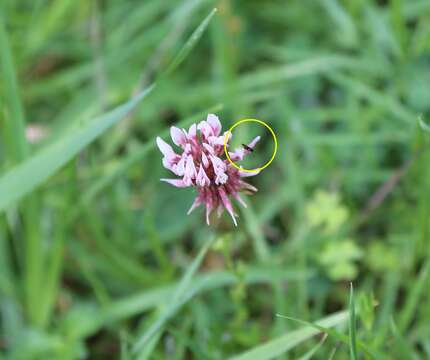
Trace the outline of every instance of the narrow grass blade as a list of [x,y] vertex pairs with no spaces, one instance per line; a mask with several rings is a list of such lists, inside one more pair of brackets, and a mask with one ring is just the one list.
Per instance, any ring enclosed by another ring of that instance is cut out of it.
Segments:
[[3,12],[0,7],[0,73],[1,77],[0,92],[4,98],[5,106],[7,107],[9,115],[4,124],[5,140],[9,145],[15,162],[21,161],[28,153],[28,145],[25,138],[25,122],[23,106],[22,106],[15,69],[3,18]]
[[327,338],[327,336],[329,335],[325,334],[318,344],[313,348],[306,353],[297,360],[310,360],[315,354],[323,344]]
[[[344,335],[344,334],[337,331],[329,328],[330,327],[325,327],[318,323],[313,323],[305,321],[295,318],[281,315],[277,315],[277,316],[305,325],[307,325],[331,336],[337,340],[347,345],[349,344],[349,340],[348,336]],[[365,352],[371,358],[377,360],[389,360],[386,356],[367,345],[357,340],[357,346]],[[346,316],[350,315],[347,312]]]
[[188,40],[168,67],[163,73],[163,77],[167,76],[173,72],[184,60],[188,55],[194,47],[203,34],[217,10],[215,7],[206,17],[196,29],[192,34]]
[[416,358],[415,353],[414,355],[413,345],[412,345],[408,343],[408,339],[403,336],[399,331],[395,322],[393,318],[391,318],[390,323],[390,325],[391,331],[394,336],[395,341],[392,345],[395,350],[396,354],[398,354],[399,358],[406,359],[412,359]]
[[410,291],[405,304],[400,314],[398,323],[399,323],[398,329],[400,333],[404,333],[407,329],[416,313],[419,302],[424,292],[428,287],[428,282],[430,274],[430,259],[422,267],[420,271],[417,279],[414,283]]
[[133,349],[134,352],[138,352],[150,341],[152,337],[160,331],[166,322],[171,318],[173,314],[177,312],[181,306],[189,300],[194,294],[190,289],[191,281],[206,254],[213,242],[213,238],[206,242],[185,273],[177,287],[172,297],[169,299],[157,320],[139,337]]
[[425,122],[421,116],[420,116],[418,120],[420,127],[424,130],[428,132],[430,132],[430,125],[429,125]]
[[153,91],[154,84],[124,104],[119,106],[108,113],[99,117],[59,140],[17,166],[0,178],[0,212],[4,210],[25,195],[31,192],[44,181],[64,165],[78,153],[112,126],[124,117],[148,95]]
[[242,211],[245,221],[245,225],[253,241],[254,250],[259,261],[263,262],[261,263],[267,262],[270,257],[270,252],[269,247],[267,243],[261,228],[261,225],[255,213],[250,204],[248,204],[247,208],[243,208]]
[[356,335],[356,325],[355,306],[355,302],[352,282],[351,284],[350,290],[349,311],[349,336],[350,356],[351,360],[357,360],[358,358],[357,354]]
[[[276,358],[283,354],[322,331],[315,326],[306,324],[306,326],[300,329],[292,331],[275,339],[271,340],[264,344],[256,347],[241,354],[234,356],[229,360],[264,360]],[[316,324],[325,328],[333,327],[347,322],[348,314],[346,311],[342,311],[319,320]]]

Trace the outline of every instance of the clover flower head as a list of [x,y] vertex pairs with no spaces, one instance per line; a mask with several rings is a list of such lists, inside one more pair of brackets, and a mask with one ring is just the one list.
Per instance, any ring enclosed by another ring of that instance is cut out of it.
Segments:
[[[174,179],[160,179],[178,188],[193,187],[197,190],[198,194],[188,212],[188,215],[197,207],[203,203],[206,208],[206,223],[210,224],[209,218],[212,211],[216,210],[219,217],[225,208],[237,226],[236,215],[231,200],[233,198],[246,208],[246,204],[238,194],[243,191],[250,192],[258,191],[255,187],[242,180],[243,177],[256,175],[259,171],[247,172],[241,171],[235,167],[225,158],[224,147],[225,133],[221,135],[222,126],[217,116],[209,113],[206,120],[196,124],[192,124],[188,130],[171,127],[170,132],[173,143],[180,148],[180,154],[176,153],[171,146],[158,136],[156,140],[158,147],[163,155],[162,164],[166,168],[179,177]],[[243,159],[250,152],[246,147],[240,147],[233,152],[229,152],[230,159],[235,162]],[[252,149],[260,139],[259,135],[246,146]],[[231,133],[228,134],[227,145],[231,137]]]

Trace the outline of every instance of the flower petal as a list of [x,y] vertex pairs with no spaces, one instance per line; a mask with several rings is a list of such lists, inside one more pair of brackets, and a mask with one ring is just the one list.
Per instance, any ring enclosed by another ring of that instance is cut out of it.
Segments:
[[187,187],[188,185],[184,183],[183,179],[170,179],[162,178],[160,180],[176,187],[181,188]]
[[198,172],[196,180],[197,185],[202,186],[200,187],[209,186],[210,184],[210,180],[207,176],[201,164],[200,165],[199,172]]
[[196,140],[197,127],[196,124],[192,124],[189,129],[188,134],[188,138],[191,140]]
[[245,150],[241,147],[239,148],[238,148],[233,152],[229,152],[229,156],[232,161],[234,162],[238,161],[243,160],[245,154]]
[[258,169],[250,171],[239,171],[240,178],[241,177],[250,177],[258,175],[261,171]]
[[181,176],[183,176],[185,172],[185,158],[183,155],[182,157],[177,164],[175,170],[176,175]]
[[220,187],[218,190],[219,195],[224,206],[232,218],[235,225],[236,226],[237,226],[237,222],[235,218],[234,211],[231,203],[223,187]]
[[157,145],[159,149],[165,157],[170,157],[174,154],[175,154],[171,146],[159,137],[157,137],[156,140]]
[[202,162],[204,167],[207,168],[209,167],[209,163],[210,164],[208,159],[205,153],[202,152]]
[[202,199],[201,196],[197,196],[194,201],[187,213],[188,216],[195,208],[196,208],[202,203]]
[[245,202],[243,200],[239,195],[237,192],[233,192],[235,193],[232,193],[232,196],[245,208],[247,208],[247,206]]
[[218,136],[220,134],[222,127],[220,122],[218,118],[215,114],[208,114],[206,121],[211,127],[213,129],[214,135]]
[[194,164],[193,157],[190,155],[188,155],[185,167],[185,173],[184,175],[192,179],[195,179],[197,176],[197,172]]
[[183,146],[186,144],[187,140],[187,139],[183,131],[180,129],[176,127],[172,126],[170,130],[171,137],[174,143],[179,146]]
[[258,136],[254,138],[248,145],[248,147],[253,148],[254,148],[256,144],[260,141],[261,137],[262,136]]
[[222,172],[222,173],[217,174],[215,181],[216,186],[217,185],[221,185],[226,183],[228,179],[228,175],[226,173]]
[[205,139],[207,139],[212,136],[214,135],[212,127],[205,121],[201,121],[198,125],[198,128],[203,135]]
[[206,143],[203,143],[203,147],[210,153],[208,154],[213,154],[215,153],[215,149],[214,151],[213,147]]

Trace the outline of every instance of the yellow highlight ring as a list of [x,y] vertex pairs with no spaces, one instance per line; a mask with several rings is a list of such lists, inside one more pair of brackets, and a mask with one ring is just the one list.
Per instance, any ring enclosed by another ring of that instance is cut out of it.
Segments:
[[[262,170],[271,164],[275,157],[277,152],[278,145],[276,136],[273,130],[268,124],[263,121],[256,119],[251,118],[247,118],[239,121],[234,124],[226,133],[224,139],[224,151],[229,162],[237,169],[241,171],[248,172],[257,172]],[[274,151],[269,161],[261,167],[254,169],[245,169],[235,164],[230,158],[227,149],[227,143],[229,136],[234,128],[241,124],[247,122],[254,122],[264,126],[269,130],[274,140],[275,146]]]

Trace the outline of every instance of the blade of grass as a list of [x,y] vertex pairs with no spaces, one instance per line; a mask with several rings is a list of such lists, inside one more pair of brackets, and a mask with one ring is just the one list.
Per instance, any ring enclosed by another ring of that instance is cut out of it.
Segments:
[[[25,116],[20,94],[18,82],[11,49],[9,43],[4,21],[2,8],[0,10],[0,72],[3,82],[3,86],[0,86],[0,94],[4,92],[5,104],[5,134],[6,152],[11,161],[9,162],[15,165],[22,162],[29,155],[29,147],[25,135]],[[42,251],[39,216],[39,207],[37,199],[35,196],[27,199],[22,205],[22,210],[24,229],[23,233],[24,253],[23,255],[26,310],[28,318],[35,324],[40,324],[40,314],[38,311],[40,298],[39,297],[43,268],[44,257]],[[8,193],[0,189],[0,202]]]
[[[341,342],[347,345],[349,344],[349,337],[343,334],[338,331],[328,328],[330,327],[325,327],[318,323],[314,323],[287,316],[277,314],[277,316],[299,323],[303,325],[307,325],[312,327],[318,330],[331,336]],[[383,354],[360,341],[357,341],[357,346],[363,350],[368,355],[373,359],[380,360],[388,360],[388,358]],[[349,311],[346,315],[348,316]]]
[[394,336],[395,342],[392,346],[394,346],[396,352],[399,356],[399,358],[406,359],[412,359],[416,358],[412,346],[408,342],[407,338],[404,337],[399,331],[393,318],[391,318],[390,321],[390,325],[391,331]]
[[349,336],[350,356],[351,360],[357,360],[358,358],[357,352],[356,335],[356,326],[355,305],[355,301],[354,297],[353,286],[351,282],[350,289],[349,311]]
[[417,279],[414,283],[409,293],[404,306],[399,316],[399,324],[398,328],[400,333],[404,334],[413,319],[413,318],[416,313],[419,302],[422,295],[425,289],[428,288],[428,283],[430,272],[430,259],[422,267],[420,271]]
[[262,263],[267,262],[270,258],[270,254],[269,247],[267,243],[261,228],[261,225],[255,213],[250,204],[248,204],[246,208],[242,208],[241,210],[244,215],[245,225],[247,229],[249,234],[253,240],[254,249],[256,256]]
[[323,332],[319,327],[328,328],[343,324],[347,321],[348,315],[347,311],[343,311],[324,318],[317,322],[318,327],[313,325],[305,324],[306,326],[297,330],[291,331],[286,334],[265,343],[243,353],[230,358],[230,360],[263,360],[276,358],[292,349],[301,343],[311,338],[318,333]]
[[196,293],[190,289],[191,282],[203,259],[215,239],[213,237],[206,242],[185,273],[172,296],[165,305],[166,306],[161,312],[157,319],[143,334],[139,336],[133,348],[133,352],[138,352],[144,348],[147,343],[151,340],[151,338],[161,331],[164,325],[179,309],[186,302]]
[[93,141],[121,119],[144,99],[154,88],[154,84],[124,104],[119,106],[108,113],[99,117],[72,133],[65,136],[47,147],[24,162],[14,168],[0,178],[0,192],[2,195],[0,199],[0,212],[4,210],[25,195],[32,191],[64,165],[78,153]]
[[5,137],[5,141],[10,144],[9,148],[13,156],[15,162],[22,161],[29,151],[28,144],[25,138],[25,121],[24,112],[19,93],[17,78],[13,60],[7,35],[3,18],[3,12],[0,7],[0,65],[2,84],[0,87],[0,91],[5,100],[9,116],[4,123]]
[[316,346],[310,350],[297,360],[310,360],[315,354],[323,344],[327,338],[327,336],[329,335],[325,334]]
[[391,112],[396,118],[403,121],[406,125],[410,125],[416,118],[416,114],[415,114],[401,103],[395,97],[377,90],[370,86],[366,85],[366,84],[351,77],[343,75],[339,73],[326,74],[328,78],[335,83],[347,89],[352,93],[354,93],[366,99],[372,103],[377,104]]
[[191,51],[194,47],[208,26],[210,21],[217,11],[215,7],[206,17],[196,29],[171,63],[163,73],[161,77],[164,78],[168,76],[181,64]]
[[421,116],[420,116],[418,120],[419,122],[420,127],[424,130],[428,132],[430,132],[430,125],[429,125],[425,122]]

